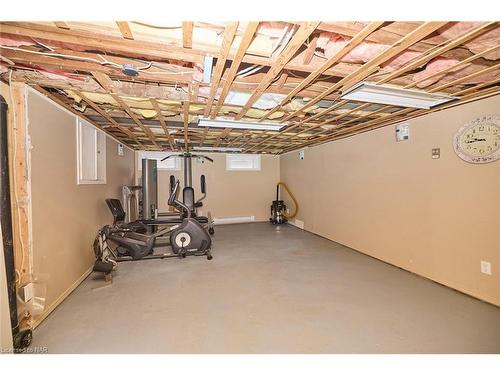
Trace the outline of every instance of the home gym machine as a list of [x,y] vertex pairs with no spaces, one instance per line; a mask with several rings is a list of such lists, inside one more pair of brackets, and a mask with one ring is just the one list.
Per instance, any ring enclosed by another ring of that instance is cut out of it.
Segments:
[[[286,184],[282,182],[278,182],[276,189],[276,200],[273,201],[271,207],[271,213],[270,222],[274,224],[282,224],[286,223],[289,219],[293,218],[297,215],[298,211],[298,203],[293,195],[288,188]],[[292,214],[287,213],[287,208],[283,200],[280,200],[280,186],[282,186],[287,192],[291,198],[294,203],[295,209]]]
[[[187,255],[206,256],[208,260],[212,260],[211,249],[212,242],[210,236],[200,222],[191,216],[191,211],[187,205],[177,199],[180,184],[177,180],[168,199],[168,205],[182,208],[186,215],[179,224],[171,225],[153,232],[147,230],[147,225],[156,225],[142,220],[128,223],[124,223],[125,213],[119,199],[107,199],[106,202],[114,217],[113,225],[107,225],[100,229],[93,244],[96,260],[93,271],[109,274],[116,268],[118,262],[134,260],[151,259],[160,259],[172,257],[186,257]],[[171,247],[171,252],[163,253],[155,253],[154,249],[159,238],[169,238],[167,246]]]
[[[213,162],[213,159],[204,155],[196,155],[187,153],[169,155],[160,161],[163,161],[172,157],[178,157],[184,159],[184,187],[182,191],[182,200],[183,206],[173,205],[177,212],[158,212],[158,186],[157,179],[158,175],[157,160],[153,159],[142,159],[142,185],[124,186],[122,190],[122,201],[125,208],[125,223],[132,222],[134,217],[138,220],[160,222],[165,224],[180,223],[187,215],[186,207],[190,211],[190,215],[202,224],[206,226],[210,234],[214,234],[213,222],[209,211],[206,216],[198,216],[197,209],[203,206],[202,202],[206,196],[206,180],[204,175],[201,175],[200,182],[202,197],[196,201],[194,191],[192,184],[192,157],[205,161]],[[172,192],[175,182],[175,178],[172,174],[170,177],[170,187],[169,191]]]

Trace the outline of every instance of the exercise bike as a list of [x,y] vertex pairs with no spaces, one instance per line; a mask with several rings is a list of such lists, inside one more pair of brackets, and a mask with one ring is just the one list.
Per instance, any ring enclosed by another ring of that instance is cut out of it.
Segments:
[[[114,217],[113,225],[106,225],[99,230],[93,245],[96,261],[92,270],[109,274],[114,270],[119,262],[152,259],[160,259],[172,257],[179,257],[184,258],[189,255],[200,256],[206,256],[208,260],[212,259],[211,249],[212,243],[211,238],[206,229],[197,220],[192,217],[188,206],[177,199],[180,184],[178,180],[174,186],[169,197],[168,204],[183,209],[187,216],[178,224],[159,229],[150,233],[145,223],[141,221],[124,223],[125,213],[120,201],[116,199],[107,199],[106,202]],[[172,251],[167,253],[154,253],[158,238],[169,238],[168,245]]]
[[[185,152],[185,153],[169,155],[160,160],[163,161],[173,157],[176,157],[184,159],[184,168],[183,172],[184,176],[184,187],[182,190],[182,199],[183,207],[174,204],[174,206],[181,214],[180,219],[187,217],[187,212],[186,207],[187,207],[192,217],[202,224],[206,225],[209,234],[213,235],[215,232],[210,212],[208,212],[207,216],[199,216],[197,213],[197,209],[204,206],[202,201],[206,198],[206,184],[205,175],[201,175],[200,179],[200,183],[202,195],[198,200],[195,200],[194,190],[192,186],[192,158],[198,158],[213,163],[213,159],[205,155],[192,154],[189,152]],[[172,191],[176,181],[174,176],[170,175],[170,191]],[[160,218],[165,215],[159,214]],[[172,217],[171,214],[166,217]]]

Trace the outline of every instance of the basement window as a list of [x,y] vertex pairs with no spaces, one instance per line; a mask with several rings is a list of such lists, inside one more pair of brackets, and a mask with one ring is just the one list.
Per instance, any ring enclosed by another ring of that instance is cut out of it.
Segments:
[[94,126],[80,119],[77,119],[77,182],[79,184],[106,184],[106,135]]
[[261,155],[257,154],[226,154],[226,170],[231,171],[261,171]]
[[139,172],[142,168],[142,159],[157,159],[157,170],[181,170],[181,162],[180,158],[176,157],[172,157],[163,161],[160,160],[171,154],[167,152],[153,151],[140,151],[137,153],[138,157],[137,164]]

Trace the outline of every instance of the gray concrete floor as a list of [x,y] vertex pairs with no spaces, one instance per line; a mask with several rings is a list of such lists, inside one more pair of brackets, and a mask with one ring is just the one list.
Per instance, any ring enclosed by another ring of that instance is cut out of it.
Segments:
[[500,353],[500,309],[352,250],[336,243],[290,226],[273,226],[265,223],[217,226],[212,262],[200,257],[121,263],[111,286],[93,291],[102,281],[91,275],[35,330],[33,346],[46,346],[50,353]]

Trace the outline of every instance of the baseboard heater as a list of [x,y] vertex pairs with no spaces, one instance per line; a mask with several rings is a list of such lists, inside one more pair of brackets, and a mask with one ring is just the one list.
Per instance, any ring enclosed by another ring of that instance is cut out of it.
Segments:
[[255,216],[246,216],[242,217],[232,217],[218,218],[214,218],[214,224],[217,225],[232,224],[241,223],[245,223],[254,222],[255,220]]

